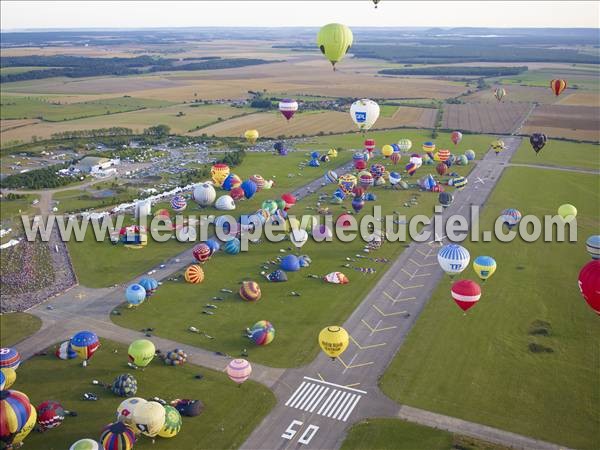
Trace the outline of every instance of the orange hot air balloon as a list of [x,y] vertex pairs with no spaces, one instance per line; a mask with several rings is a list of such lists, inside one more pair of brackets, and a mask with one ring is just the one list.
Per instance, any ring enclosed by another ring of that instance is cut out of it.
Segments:
[[555,95],[558,96],[566,89],[567,85],[567,81],[562,79],[555,79],[550,82],[550,86]]

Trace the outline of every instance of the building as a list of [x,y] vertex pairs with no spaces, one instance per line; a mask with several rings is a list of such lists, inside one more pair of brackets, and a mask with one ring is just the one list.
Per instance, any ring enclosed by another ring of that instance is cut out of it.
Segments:
[[86,173],[93,173],[107,169],[114,165],[118,165],[121,161],[118,159],[112,159],[101,157],[86,156],[77,162],[77,167],[81,172]]

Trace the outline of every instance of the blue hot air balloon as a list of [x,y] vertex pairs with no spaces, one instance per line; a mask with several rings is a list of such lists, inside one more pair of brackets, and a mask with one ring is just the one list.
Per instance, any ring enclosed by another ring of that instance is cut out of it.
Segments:
[[125,297],[128,303],[132,306],[136,306],[142,304],[146,297],[146,290],[139,284],[132,284],[127,288],[125,293]]
[[300,268],[300,263],[298,257],[294,255],[287,255],[281,259],[280,268],[285,271],[290,272],[294,272],[299,270]]
[[253,197],[257,191],[257,186],[255,182],[251,180],[247,180],[243,181],[240,187],[241,187],[244,192],[245,199],[249,199]]

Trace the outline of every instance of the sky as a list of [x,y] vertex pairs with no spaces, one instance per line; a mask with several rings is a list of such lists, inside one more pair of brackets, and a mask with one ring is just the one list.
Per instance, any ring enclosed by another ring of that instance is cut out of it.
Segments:
[[244,26],[318,26],[331,22],[339,22],[351,26],[424,26],[453,27],[462,26],[485,27],[577,27],[600,28],[600,2],[594,1],[425,1],[381,0],[378,9],[374,8],[370,0],[306,1],[273,0],[269,1],[28,1],[3,0],[0,4],[0,26],[2,30],[29,28],[121,28],[219,26],[239,27]]

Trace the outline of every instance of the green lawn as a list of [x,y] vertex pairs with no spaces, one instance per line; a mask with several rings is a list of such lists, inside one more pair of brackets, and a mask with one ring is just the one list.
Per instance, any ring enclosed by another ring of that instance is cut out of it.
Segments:
[[[222,373],[189,364],[179,367],[167,366],[155,358],[144,371],[135,371],[127,366],[127,346],[102,339],[102,346],[91,359],[87,368],[82,368],[80,359],[65,361],[55,358],[52,347],[48,356],[35,357],[20,366],[14,388],[27,394],[34,405],[50,399],[60,401],[66,409],[78,412],[78,417],[68,417],[60,427],[42,434],[33,431],[25,441],[26,448],[50,450],[64,450],[77,440],[83,438],[99,439],[102,427],[115,420],[116,408],[123,399],[91,383],[93,379],[109,383],[120,373],[132,373],[138,381],[137,396],[149,399],[156,396],[167,401],[178,398],[199,399],[205,404],[205,410],[198,417],[184,417],[182,429],[176,437],[169,439],[157,437],[155,444],[149,437],[139,436],[135,448],[159,450],[168,449],[229,449],[239,447],[275,404],[275,398],[271,391],[256,382],[248,381],[239,388]],[[98,401],[82,401],[82,395],[86,392],[95,392],[99,397]],[[205,377],[201,380],[194,379],[195,374],[201,374]]]
[[[58,192],[53,195],[53,200],[58,201],[57,209],[59,213],[66,213],[93,208],[103,208],[121,203],[136,198],[139,194],[139,189],[127,186],[121,186],[113,187],[109,184],[100,183],[84,190],[74,189]],[[104,190],[109,190],[114,193],[110,196],[101,196],[104,194],[110,194]],[[95,188],[100,186],[100,189]]]
[[[18,219],[20,215],[30,214],[38,209],[32,206],[32,201],[38,196],[32,195],[22,195],[24,197],[10,200],[3,197],[0,201],[0,219],[3,225],[8,223],[8,225]],[[19,219],[17,223],[21,223]]]
[[0,119],[18,119],[39,118],[46,121],[55,122],[137,110],[148,108],[157,108],[172,104],[169,102],[156,100],[125,97],[97,100],[75,103],[62,103],[56,100],[51,101],[43,97],[29,97],[2,95]]
[[569,86],[578,86],[579,88],[597,90],[600,85],[598,68],[589,68],[579,67],[577,68],[545,68],[527,71],[527,72],[507,78],[499,78],[500,82],[504,84],[515,84],[539,87],[549,87],[550,80],[559,78],[568,80]]
[[20,67],[0,67],[0,74],[2,75],[17,74],[24,73],[32,71],[45,70],[54,68],[55,67],[37,66],[22,66]]
[[380,113],[382,117],[392,117],[397,110],[398,110],[398,106],[384,104],[380,106]]
[[[214,350],[236,355],[244,348],[248,348],[251,360],[277,367],[298,366],[310,362],[319,351],[315,339],[320,329],[329,324],[343,322],[364,297],[387,268],[388,264],[357,258],[355,254],[362,254],[363,243],[360,239],[350,243],[334,242],[318,244],[310,239],[300,252],[313,258],[311,266],[288,275],[289,281],[285,283],[270,283],[260,275],[260,271],[273,271],[279,266],[267,263],[289,251],[290,242],[270,243],[265,240],[261,245],[250,245],[250,251],[233,257],[220,252],[204,265],[205,281],[200,285],[190,285],[182,281],[166,281],[151,300],[135,310],[123,309],[121,316],[111,316],[116,323],[133,329],[154,327],[158,335]],[[396,210],[405,215],[423,214],[431,215],[433,206],[437,201],[437,194],[419,192],[415,189],[404,191],[374,188],[378,205],[382,205],[384,215]],[[262,319],[270,320],[276,329],[276,340],[266,347],[256,347],[241,335],[241,331]],[[263,295],[261,300],[255,303],[244,303],[236,294],[224,295],[219,289],[227,288],[237,292],[240,280],[253,279],[260,283]],[[309,278],[309,274],[322,276],[333,271],[343,271],[350,279],[350,284],[344,286],[326,284],[320,279]],[[315,214],[316,195],[312,195],[297,204],[291,211],[296,215]],[[403,243],[388,243],[372,256],[394,259],[404,248]],[[343,206],[324,203],[336,216],[351,207],[348,199]],[[202,315],[202,309],[206,303],[216,303],[218,307],[214,315]],[[210,340],[187,331],[189,326],[195,326],[216,339]],[[417,195],[418,205],[410,208],[403,206],[411,197]],[[417,173],[422,176],[432,171],[433,166],[425,166]],[[368,201],[360,215],[372,210],[373,203]],[[372,268],[376,273],[365,273],[355,269]],[[471,167],[455,168],[460,173],[466,173]],[[226,297],[222,302],[210,300],[215,296]],[[301,293],[300,297],[290,296],[291,291]],[[324,191],[331,193],[334,188],[330,186]],[[357,261],[348,262],[345,258],[353,258]],[[417,176],[408,180],[416,183]],[[343,264],[354,266],[346,269]]]
[[[525,243],[517,240],[510,244],[490,243],[465,243],[473,258],[481,254],[494,256],[498,264],[498,271],[483,287],[483,295],[479,304],[464,316],[450,298],[450,279],[441,283],[383,378],[381,386],[385,393],[398,402],[581,449],[597,449],[600,442],[600,393],[597,382],[600,377],[598,346],[600,335],[597,316],[587,307],[577,288],[577,276],[580,269],[590,258],[585,250],[585,239],[599,230],[600,192],[598,176],[559,172],[554,173],[530,168],[508,168],[486,206],[481,222],[481,230],[489,229],[501,210],[508,207],[516,207],[524,214],[555,214],[559,204],[570,202],[578,208],[578,243]],[[552,349],[554,353],[531,353],[528,346],[533,343]],[[536,335],[535,329],[548,329],[550,336]],[[470,268],[464,276],[475,278]]]
[[5,314],[0,314],[0,347],[9,347],[14,345],[41,329],[42,321],[35,316],[25,313],[7,313]]
[[598,169],[600,166],[600,145],[585,143],[577,143],[565,141],[549,139],[544,147],[537,155],[532,148],[528,137],[524,137],[521,145],[511,160],[512,163],[539,164],[559,166]]
[[365,449],[378,450],[499,450],[503,447],[462,436],[396,419],[369,419],[352,426],[341,448],[343,450],[361,450]]

